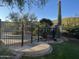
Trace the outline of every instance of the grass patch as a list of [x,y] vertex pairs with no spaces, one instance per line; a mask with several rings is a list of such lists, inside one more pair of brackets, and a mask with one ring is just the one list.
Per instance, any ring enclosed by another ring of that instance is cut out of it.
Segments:
[[79,59],[79,44],[72,42],[66,42],[59,44],[55,44],[51,46],[55,49],[54,50],[51,54],[40,57],[22,57],[22,59]]
[[9,49],[5,46],[0,46],[0,56],[7,56],[5,55],[10,56],[14,55],[12,54],[10,49]]

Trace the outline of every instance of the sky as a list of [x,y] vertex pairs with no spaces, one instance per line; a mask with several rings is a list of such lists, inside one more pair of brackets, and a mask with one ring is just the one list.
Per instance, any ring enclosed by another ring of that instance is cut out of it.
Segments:
[[[53,20],[57,19],[58,13],[58,0],[48,0],[47,4],[42,8],[32,7],[30,11],[30,12],[35,14],[39,19],[43,18],[47,18]],[[66,17],[70,17],[79,16],[79,0],[61,0],[61,8],[62,6],[61,10],[62,18]],[[0,19],[5,20],[7,20],[7,17],[11,11],[12,10],[8,7],[0,7]],[[25,7],[25,13],[29,12],[28,11],[27,7],[26,9]],[[19,10],[16,8],[13,10],[16,12]]]

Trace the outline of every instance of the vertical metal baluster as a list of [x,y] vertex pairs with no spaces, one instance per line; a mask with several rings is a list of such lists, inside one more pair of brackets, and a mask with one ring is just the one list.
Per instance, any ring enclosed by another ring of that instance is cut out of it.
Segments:
[[23,32],[24,28],[23,21],[22,22],[22,41],[21,46],[23,46],[23,42],[24,36],[24,30]]
[[38,26],[38,43],[39,41],[39,24]]

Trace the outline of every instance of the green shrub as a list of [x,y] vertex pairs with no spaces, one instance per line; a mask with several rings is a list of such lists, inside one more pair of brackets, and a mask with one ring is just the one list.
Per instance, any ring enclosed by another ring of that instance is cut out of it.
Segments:
[[74,37],[79,39],[79,26],[75,26],[75,27],[65,29],[68,31],[69,35],[70,34]]

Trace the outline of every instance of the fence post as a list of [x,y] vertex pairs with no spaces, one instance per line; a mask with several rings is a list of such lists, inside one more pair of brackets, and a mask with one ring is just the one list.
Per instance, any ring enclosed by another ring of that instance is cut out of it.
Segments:
[[38,43],[39,41],[39,24],[38,26]]
[[22,39],[21,46],[23,46],[24,42],[23,43],[24,37],[24,25],[22,20]]
[[0,20],[0,40],[1,38],[1,18]]
[[31,43],[33,42],[33,38],[32,35],[33,37],[32,28],[32,21],[31,23]]

